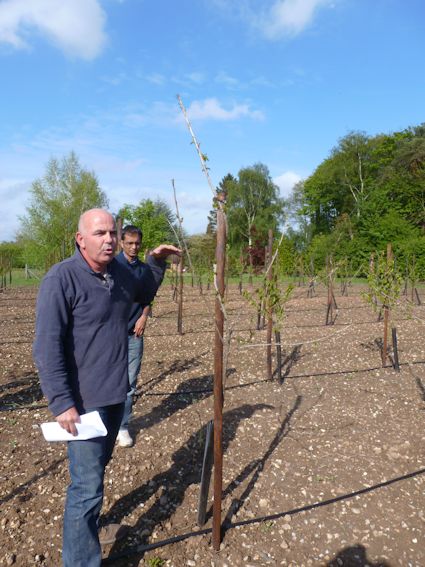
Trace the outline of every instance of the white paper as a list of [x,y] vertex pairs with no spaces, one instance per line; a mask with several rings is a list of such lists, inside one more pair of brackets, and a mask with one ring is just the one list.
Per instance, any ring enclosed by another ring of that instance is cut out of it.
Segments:
[[41,427],[44,437],[48,441],[65,441],[84,440],[107,435],[107,430],[97,410],[86,414],[80,415],[81,423],[75,423],[78,433],[76,436],[74,436],[61,427],[58,422],[41,423]]

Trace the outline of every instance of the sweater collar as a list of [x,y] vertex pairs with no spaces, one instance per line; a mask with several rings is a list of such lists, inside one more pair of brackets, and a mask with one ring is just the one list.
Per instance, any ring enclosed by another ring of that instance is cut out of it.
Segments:
[[[73,257],[76,261],[78,266],[88,272],[99,277],[104,275],[99,272],[97,272],[91,268],[81,253],[81,251],[79,246],[76,242],[76,248]],[[112,262],[107,265],[106,273],[110,273],[110,266],[114,260],[113,258]]]

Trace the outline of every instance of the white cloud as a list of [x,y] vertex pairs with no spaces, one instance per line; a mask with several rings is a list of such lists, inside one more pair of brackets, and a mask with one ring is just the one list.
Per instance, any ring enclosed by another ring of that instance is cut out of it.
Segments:
[[264,115],[261,111],[251,110],[248,104],[234,104],[233,107],[228,110],[222,107],[219,101],[215,98],[209,98],[202,101],[194,101],[188,109],[188,115],[191,120],[201,120],[210,119],[224,121],[235,120],[242,117],[247,117],[259,120],[263,119]]
[[194,72],[187,74],[185,77],[191,82],[198,85],[202,84],[205,80],[204,74],[199,72]]
[[68,55],[90,60],[98,56],[107,42],[104,28],[106,16],[98,0],[3,0],[0,4],[0,43],[6,43],[17,49],[29,49],[30,35],[36,32],[44,36]]
[[[246,117],[256,120],[264,120],[264,113],[258,110],[254,110],[247,104],[240,104],[234,103],[227,109],[215,98],[208,98],[203,100],[194,100],[187,109],[188,116],[191,121],[202,120],[229,121],[235,120]],[[177,103],[166,103],[158,101],[153,103],[148,107],[129,108],[122,115],[122,120],[126,127],[137,128],[152,124],[157,126],[166,127],[184,122],[184,118],[178,107]]]
[[240,82],[236,78],[229,75],[225,72],[221,71],[216,75],[215,80],[216,82],[224,85],[230,88],[234,88],[238,86]]
[[320,7],[330,3],[329,0],[276,0],[268,11],[264,13],[260,18],[256,20],[256,26],[260,28],[266,37],[270,39],[278,39],[287,36],[296,36],[312,23],[316,11]]
[[293,187],[297,183],[301,180],[301,176],[296,173],[292,171],[288,171],[278,176],[273,179],[274,183],[280,188],[282,196],[287,197],[289,196]]
[[175,76],[170,80],[176,84],[186,87],[199,86],[205,83],[206,79],[205,75],[200,72],[190,72],[192,73],[187,73],[181,76]]
[[166,77],[163,75],[158,73],[154,73],[146,77],[147,81],[153,84],[160,86],[164,85],[166,81]]
[[268,88],[275,87],[275,83],[263,76],[258,76],[250,81],[250,84],[255,86],[268,87]]
[[105,83],[112,86],[118,86],[128,79],[128,77],[126,73],[125,72],[121,72],[114,76],[103,76],[102,75],[101,80]]

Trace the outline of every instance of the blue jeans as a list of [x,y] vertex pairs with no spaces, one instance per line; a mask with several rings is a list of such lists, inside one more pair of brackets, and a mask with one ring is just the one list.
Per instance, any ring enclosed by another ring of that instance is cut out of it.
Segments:
[[144,345],[143,336],[139,337],[133,334],[128,336],[128,363],[129,385],[130,389],[127,395],[122,422],[120,428],[123,429],[128,429],[128,424],[131,417],[133,404],[133,400],[136,389],[138,375],[140,371],[143,354],[143,349]]
[[63,531],[63,547],[62,558],[64,567],[99,567],[101,563],[101,551],[98,535],[98,522],[103,500],[103,485],[105,468],[111,457],[123,413],[124,403],[110,406],[86,409],[86,412],[98,410],[108,432],[107,436],[81,441],[68,441],[68,454],[71,482],[68,488],[65,507]]

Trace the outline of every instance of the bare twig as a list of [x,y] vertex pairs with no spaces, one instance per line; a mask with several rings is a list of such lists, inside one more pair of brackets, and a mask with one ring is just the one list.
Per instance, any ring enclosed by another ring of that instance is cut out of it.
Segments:
[[176,210],[176,216],[179,226],[181,237],[188,260],[191,271],[194,275],[194,270],[193,266],[187,245],[186,241],[184,238],[183,233],[182,220],[183,220],[180,216],[177,199],[174,179],[171,180],[172,183],[174,199]]
[[[197,140],[188,117],[186,109],[179,94],[177,95],[177,99],[182,112],[196,149],[200,160],[202,169],[207,179],[207,181],[212,192],[214,197],[216,197],[216,190],[211,180],[206,163],[205,157],[200,148],[200,145]],[[218,205],[222,208],[222,205],[219,201]]]

